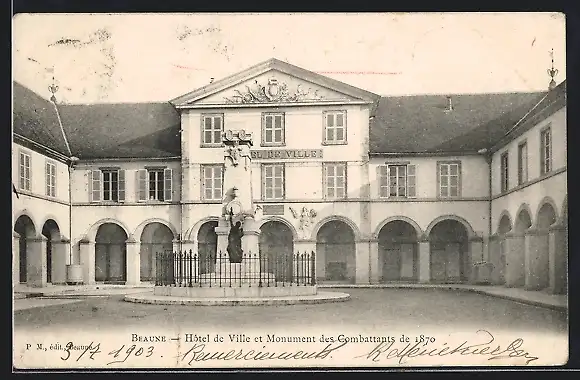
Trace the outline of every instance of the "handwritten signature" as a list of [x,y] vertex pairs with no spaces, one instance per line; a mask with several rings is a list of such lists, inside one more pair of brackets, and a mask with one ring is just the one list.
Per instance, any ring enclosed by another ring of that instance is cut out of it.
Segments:
[[340,344],[329,344],[322,349],[308,352],[300,350],[294,351],[267,351],[263,345],[262,350],[253,350],[255,349],[245,350],[241,349],[225,351],[216,351],[212,352],[206,350],[206,344],[195,344],[186,352],[180,356],[181,361],[190,365],[195,362],[214,360],[222,360],[226,361],[233,360],[257,361],[266,360],[297,360],[320,359],[325,359],[332,356],[333,352],[347,345],[347,341]]
[[357,358],[363,358],[378,362],[382,360],[397,359],[399,364],[403,364],[407,362],[412,358],[424,356],[435,357],[439,357],[458,354],[464,356],[471,355],[475,355],[487,357],[487,360],[495,360],[513,358],[523,358],[526,366],[539,358],[532,355],[522,347],[524,341],[520,338],[514,340],[510,344],[503,348],[498,344],[493,344],[495,338],[488,330],[478,330],[477,334],[483,336],[484,341],[476,343],[468,343],[466,340],[454,348],[445,343],[441,346],[437,347],[420,342],[414,343],[408,343],[402,347],[393,342],[383,342],[374,347],[371,351],[365,354],[354,357]]

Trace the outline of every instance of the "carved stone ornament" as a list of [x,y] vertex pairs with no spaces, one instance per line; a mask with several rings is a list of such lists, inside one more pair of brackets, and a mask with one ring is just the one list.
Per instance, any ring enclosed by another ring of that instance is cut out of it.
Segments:
[[313,224],[314,226],[314,221],[317,216],[316,210],[312,209],[309,210],[305,207],[303,207],[300,212],[291,207],[288,207],[292,213],[293,217],[299,221],[298,229],[300,232],[301,238],[305,239],[309,237]]
[[226,103],[244,104],[253,103],[282,102],[297,102],[322,100],[323,98],[318,92],[318,90],[313,90],[309,87],[306,91],[301,84],[298,84],[295,91],[291,94],[286,83],[280,83],[277,78],[271,77],[266,85],[261,84],[255,79],[253,86],[246,85],[243,91],[236,89],[234,95],[230,97],[225,97]]

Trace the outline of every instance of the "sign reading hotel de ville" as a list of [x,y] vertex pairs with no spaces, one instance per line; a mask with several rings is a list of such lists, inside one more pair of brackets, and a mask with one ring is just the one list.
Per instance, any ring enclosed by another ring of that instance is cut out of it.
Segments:
[[268,150],[251,150],[250,153],[252,159],[319,159],[323,158],[323,151],[320,149],[290,149],[292,150],[284,149],[270,149]]

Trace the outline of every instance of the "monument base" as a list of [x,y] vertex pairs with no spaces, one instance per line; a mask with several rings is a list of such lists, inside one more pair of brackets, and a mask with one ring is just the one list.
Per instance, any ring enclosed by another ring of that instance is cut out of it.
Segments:
[[244,286],[228,287],[222,285],[222,287],[181,287],[155,286],[153,295],[158,296],[163,296],[193,298],[254,298],[277,297],[305,296],[310,295],[316,295],[317,291],[316,286],[307,286],[287,285],[283,286],[279,285],[275,286],[251,286],[251,283]]

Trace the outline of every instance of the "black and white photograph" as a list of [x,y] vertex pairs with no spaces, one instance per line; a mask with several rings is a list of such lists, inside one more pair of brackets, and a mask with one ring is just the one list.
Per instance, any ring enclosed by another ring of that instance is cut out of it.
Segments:
[[12,220],[13,370],[269,369],[559,366],[569,361],[566,49],[566,16],[561,13],[21,13],[12,18]]

